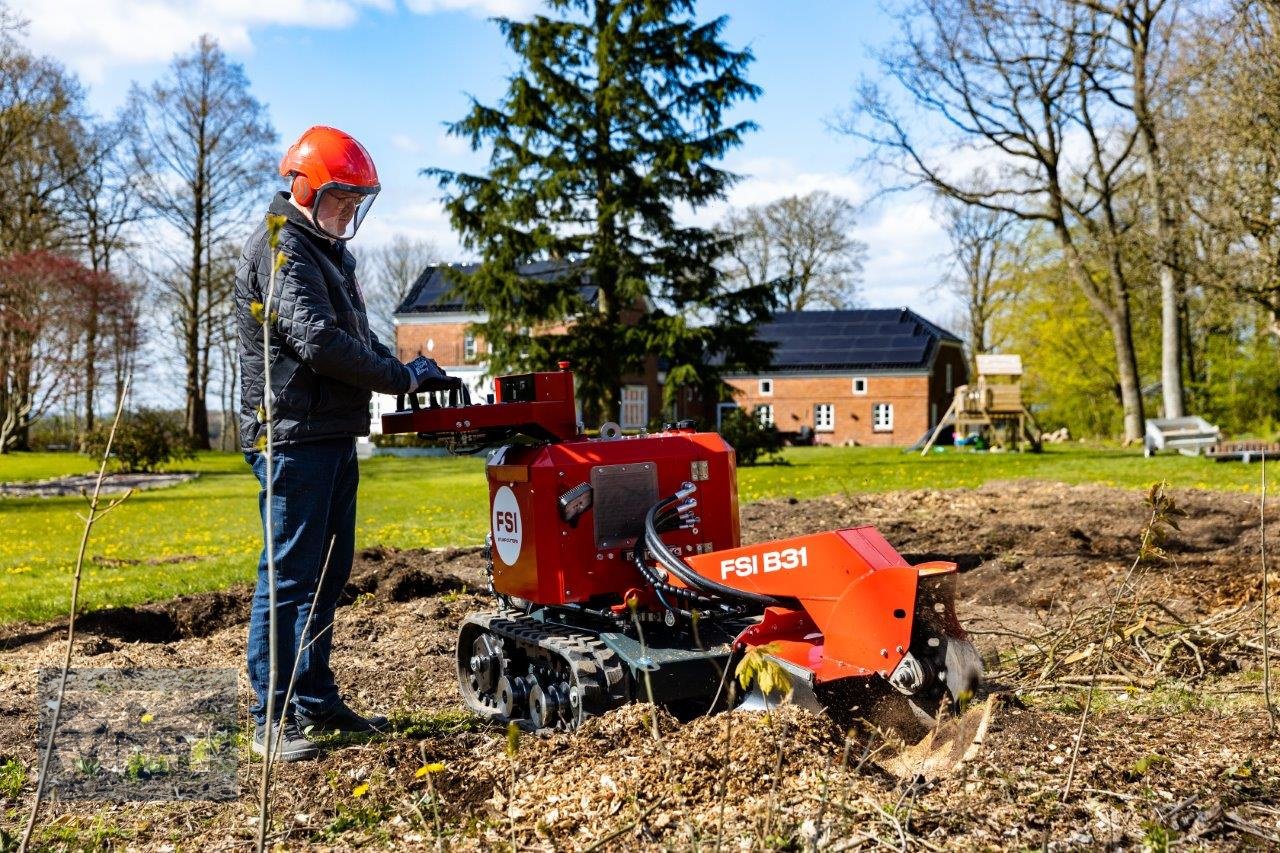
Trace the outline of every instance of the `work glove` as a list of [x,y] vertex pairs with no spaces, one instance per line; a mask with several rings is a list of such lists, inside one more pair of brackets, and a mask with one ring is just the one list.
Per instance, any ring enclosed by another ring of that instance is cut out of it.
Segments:
[[423,356],[419,356],[405,366],[410,373],[411,379],[408,393],[426,392],[461,388],[462,382],[461,378],[448,376],[434,360]]

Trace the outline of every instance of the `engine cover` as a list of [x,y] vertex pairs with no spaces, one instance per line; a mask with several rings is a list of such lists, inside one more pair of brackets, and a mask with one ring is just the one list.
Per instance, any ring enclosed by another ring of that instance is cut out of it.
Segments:
[[490,496],[495,591],[543,605],[594,602],[612,604],[621,602],[627,591],[647,586],[630,558],[637,541],[643,534],[644,513],[661,497],[672,494],[687,480],[697,484],[698,524],[663,536],[671,548],[685,557],[739,546],[740,542],[734,450],[718,434],[676,429],[660,433],[612,438],[579,439],[538,446],[510,444],[496,450],[486,465]]

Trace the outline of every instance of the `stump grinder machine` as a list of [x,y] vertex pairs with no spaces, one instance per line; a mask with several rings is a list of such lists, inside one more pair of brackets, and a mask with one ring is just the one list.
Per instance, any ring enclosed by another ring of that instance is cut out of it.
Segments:
[[[563,363],[562,370],[498,377],[492,402],[474,405],[460,382],[447,390],[412,396],[381,419],[384,433],[412,433],[444,441],[455,453],[493,448],[486,465],[490,503],[490,532],[486,547],[494,609],[465,617],[457,639],[457,671],[462,698],[476,714],[535,730],[575,728],[583,719],[633,701],[653,701],[679,711],[700,712],[728,705],[733,672],[742,655],[755,647],[784,670],[790,701],[852,720],[891,700],[923,726],[973,693],[981,676],[981,661],[957,620],[953,607],[954,563],[931,562],[910,566],[872,526],[855,527],[742,546],[740,535],[734,451],[718,433],[696,432],[689,423],[673,424],[656,433],[624,436],[615,424],[605,424],[598,437],[584,437],[577,418],[572,374]],[[757,686],[737,701],[750,705],[783,700],[781,695],[763,695]]]

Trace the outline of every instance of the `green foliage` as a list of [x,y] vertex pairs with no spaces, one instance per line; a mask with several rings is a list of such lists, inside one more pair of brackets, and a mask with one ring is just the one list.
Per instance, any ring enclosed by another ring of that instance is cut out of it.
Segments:
[[1280,339],[1268,332],[1266,320],[1261,311],[1249,307],[1230,312],[1235,318],[1211,318],[1198,355],[1200,368],[1189,388],[1193,412],[1216,424],[1228,435],[1253,434],[1272,438],[1280,424]]
[[10,758],[0,764],[0,797],[10,800],[17,800],[26,781],[26,770],[23,764],[16,759]]
[[1159,821],[1150,820],[1142,822],[1143,836],[1143,848],[1154,853],[1166,853],[1176,837],[1176,832]]
[[733,409],[725,412],[721,422],[720,433],[735,450],[738,465],[753,466],[762,455],[768,458],[777,456],[782,446],[781,439],[776,428],[772,425],[763,425],[758,418],[751,415],[741,409]]
[[214,758],[225,754],[235,747],[235,736],[234,732],[218,731],[207,737],[199,739],[191,744],[187,761],[189,767],[199,767]]
[[353,802],[338,802],[335,811],[335,816],[323,832],[324,837],[334,839],[349,831],[374,831],[379,835],[384,835],[381,825],[391,814],[391,806],[361,798]]
[[1013,273],[1019,295],[1015,307],[994,320],[994,338],[1005,342],[1005,351],[1020,354],[1024,363],[1023,392],[1042,430],[1051,431],[1066,425],[1074,436],[1106,437],[1121,434],[1123,425],[1115,353],[1107,326],[1072,282],[1049,242],[1032,240],[1026,249],[1030,254],[1024,268]]
[[91,777],[96,776],[101,770],[101,763],[95,758],[84,756],[79,756],[74,760],[73,765],[74,769],[80,774]]
[[420,739],[442,737],[457,734],[475,729],[479,723],[478,718],[473,714],[460,710],[445,710],[437,713],[393,715],[389,722],[391,730],[401,737]]
[[[1115,355],[1109,328],[1070,280],[1053,243],[1033,231],[1023,246],[1020,268],[1006,271],[998,286],[1018,294],[993,321],[993,339],[1001,342],[1003,351],[1021,354],[1026,372],[1022,387],[1042,429],[1049,431],[1066,425],[1075,436],[1111,437],[1122,433],[1122,417]],[[1256,306],[1223,299],[1217,294],[1194,291],[1187,296],[1189,356],[1186,360],[1186,412],[1203,416],[1229,435],[1273,436],[1280,422],[1280,339],[1270,331],[1270,316]],[[1140,244],[1127,250],[1135,255],[1131,308],[1136,356],[1143,385],[1153,385],[1160,376],[1159,292],[1154,270],[1143,264],[1150,260]],[[1154,390],[1145,398],[1146,418],[1160,416],[1160,393]]]
[[[492,150],[486,175],[427,170],[440,180],[452,222],[466,246],[482,256],[478,271],[455,283],[468,308],[488,315],[477,331],[492,344],[491,369],[550,368],[561,358],[573,362],[587,422],[614,417],[621,377],[641,372],[653,353],[667,358],[667,402],[683,388],[693,388],[709,401],[721,399],[720,372],[733,369],[759,370],[767,361],[769,347],[754,339],[753,326],[767,315],[773,300],[767,287],[732,289],[723,280],[715,261],[729,248],[725,236],[676,223],[678,207],[700,208],[722,198],[737,177],[714,165],[754,127],[750,122],[724,123],[724,112],[738,102],[755,98],[760,90],[744,78],[751,52],[730,50],[720,41],[726,18],[703,24],[693,19],[693,0],[549,0],[550,14],[527,21],[497,20],[520,66],[496,107],[474,103],[468,115],[450,127],[451,134]],[[535,278],[517,275],[519,265],[551,259],[559,263]],[[573,317],[573,334],[563,334],[563,322]]]
[[520,739],[520,730],[518,726],[515,722],[509,722],[507,729],[507,733],[505,749],[508,757],[513,760],[518,756]]
[[736,666],[734,674],[742,688],[746,690],[754,682],[763,694],[768,697],[780,694],[789,698],[793,691],[790,675],[772,656],[778,650],[772,643],[763,645],[750,647]]
[[153,778],[168,773],[170,769],[168,760],[162,756],[150,756],[141,752],[133,752],[127,760],[124,770],[125,777],[134,781]]
[[[155,409],[142,408],[123,418],[110,449],[117,468],[123,471],[138,472],[153,472],[170,461],[195,459],[193,440],[187,436],[181,419],[175,414]],[[106,446],[110,430],[108,424],[97,427],[86,439],[86,451],[92,456],[100,457]]]
[[1132,781],[1136,781],[1147,775],[1153,768],[1171,765],[1171,760],[1164,756],[1157,754],[1149,754],[1141,757],[1125,773],[1126,778]]

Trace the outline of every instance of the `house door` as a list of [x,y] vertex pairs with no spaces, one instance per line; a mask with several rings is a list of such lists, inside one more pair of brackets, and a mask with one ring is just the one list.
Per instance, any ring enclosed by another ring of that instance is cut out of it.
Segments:
[[627,385],[622,388],[620,426],[624,429],[642,429],[648,425],[648,387],[643,385]]

